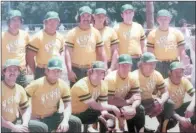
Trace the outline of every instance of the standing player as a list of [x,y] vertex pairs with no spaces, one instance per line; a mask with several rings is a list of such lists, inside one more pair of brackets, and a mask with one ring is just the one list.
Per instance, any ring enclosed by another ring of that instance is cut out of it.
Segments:
[[[108,74],[105,79],[108,85],[109,104],[111,104],[115,105],[119,107],[122,113],[122,114],[127,121],[127,125],[129,133],[130,132],[135,132],[134,126],[136,126],[136,132],[143,132],[143,128],[145,123],[145,114],[142,106],[140,106],[141,100],[139,85],[139,84],[138,80],[134,77],[132,75],[130,71],[132,63],[132,60],[130,55],[126,54],[123,54],[119,56],[118,61],[118,69]],[[114,101],[114,97],[116,97],[124,100],[127,104],[124,105],[118,101]],[[120,120],[120,125],[122,124]],[[123,118],[117,117],[120,118],[119,120]],[[116,104],[118,103],[119,105]],[[125,129],[120,129],[123,130]]]
[[20,30],[21,25],[23,21],[21,12],[18,10],[11,10],[9,13],[7,20],[8,27],[8,31],[2,33],[2,62],[0,63],[5,64],[6,59],[18,59],[20,62],[21,72],[17,79],[17,83],[24,87],[27,85],[26,72],[26,62],[25,55],[26,57],[25,48],[29,41],[29,37],[28,33],[22,30]]
[[[180,132],[196,132],[194,125],[196,125],[196,120],[195,115],[196,117],[195,108],[195,90],[190,82],[187,78],[183,77],[183,73],[184,69],[181,63],[179,62],[174,62],[170,64],[169,78],[166,79],[166,85],[167,85],[170,97],[175,104],[175,109],[174,113],[173,118],[168,121],[168,129],[173,127],[177,124],[177,120],[179,122]],[[191,102],[185,102],[184,104],[183,100],[185,96],[185,93],[190,94],[188,95],[192,96]]]
[[108,96],[108,91],[107,86],[102,79],[104,78],[106,69],[105,70],[104,62],[100,61],[96,61],[92,63],[92,68],[88,70],[88,72],[87,77],[85,77],[81,79],[74,84],[71,89],[72,101],[72,107],[73,115],[74,115],[80,118],[83,124],[90,124],[87,131],[96,132],[92,127],[91,124],[98,122],[98,118],[101,114],[104,118],[110,116],[111,118],[115,118],[110,115],[109,115],[107,111],[112,111],[118,116],[120,116],[120,111],[116,106],[107,104]]
[[34,74],[34,79],[37,79],[43,76],[44,76],[44,72],[47,65],[49,59],[54,56],[59,56],[60,59],[60,53],[63,51],[64,47],[64,40],[62,35],[56,31],[57,28],[60,22],[60,19],[58,13],[53,11],[48,11],[44,18],[43,24],[44,22],[44,29],[35,34],[31,39],[28,46],[27,47],[27,62],[31,69]]
[[[2,121],[1,130],[3,132],[47,132],[48,128],[44,125],[40,125],[40,122],[38,122],[30,120],[31,111],[30,110],[28,98],[25,91],[23,87],[17,84],[16,85],[16,80],[20,73],[20,61],[16,59],[7,59],[3,68],[4,79],[1,83],[2,91],[1,95],[2,101],[1,105],[2,108],[1,123]],[[20,111],[22,115],[22,120],[18,120],[17,115],[18,111]]]
[[106,56],[102,39],[100,34],[99,31],[90,25],[91,23],[92,15],[92,11],[88,6],[84,6],[79,9],[79,11],[77,15],[77,19],[79,23],[79,25],[68,32],[67,34],[65,43],[68,45],[69,55],[66,51],[65,57],[69,56],[70,53],[71,58],[71,62],[70,60],[66,61],[68,72],[68,77],[71,82],[71,86],[78,80],[86,76],[87,69],[90,68],[91,63],[97,59],[97,60],[101,60],[105,62],[105,66],[107,69],[107,60]]
[[[71,102],[70,89],[69,87],[63,80],[59,79],[60,76],[62,72],[63,67],[63,63],[58,57],[54,57],[49,60],[47,67],[45,71],[46,76],[40,78],[36,80],[31,82],[26,88],[27,95],[31,98],[32,108],[32,118],[43,123],[40,125],[44,125],[48,127],[50,133],[52,131],[59,132],[81,132],[81,121],[77,118],[76,117],[71,115]],[[64,104],[64,109],[63,113],[58,112],[58,108],[60,103],[61,98]]]
[[[132,74],[136,76],[140,83],[142,102],[143,107],[144,105],[146,115],[148,115],[151,117],[157,117],[160,124],[160,126],[161,132],[165,132],[164,125],[167,124],[166,121],[167,120],[172,116],[173,108],[173,102],[170,100],[168,100],[169,96],[169,94],[166,87],[164,79],[161,74],[157,71],[155,69],[157,61],[154,55],[155,54],[153,54],[149,52],[145,52],[141,57],[139,64],[138,62],[138,67],[139,69],[132,72]],[[164,114],[164,117],[161,116],[160,113]]]
[[104,47],[106,52],[108,65],[108,72],[111,71],[113,71],[116,67],[117,60],[118,56],[118,47],[119,41],[116,33],[113,29],[108,26],[107,25],[107,13],[105,9],[101,8],[96,8],[94,14],[94,27],[99,30],[100,34],[101,32],[102,39],[104,43]]
[[157,12],[157,21],[159,25],[157,29],[152,30],[149,34],[147,40],[147,51],[150,52],[154,53],[159,62],[157,63],[156,70],[160,72],[163,76],[163,78],[167,78],[168,76],[168,72],[170,63],[174,61],[179,60],[178,58],[180,58],[180,61],[183,61],[183,55],[185,58],[185,49],[184,47],[185,43],[183,34],[180,31],[169,26],[172,16],[170,12],[167,10],[163,9]]
[[137,69],[137,64],[140,59],[140,57],[142,54],[144,50],[145,42],[145,34],[144,30],[142,26],[136,22],[133,22],[133,18],[135,13],[133,6],[129,4],[126,4],[121,7],[121,17],[123,18],[123,22],[122,22],[114,27],[116,31],[120,42],[119,47],[119,55],[122,54],[130,54],[133,60],[132,71],[136,69]]

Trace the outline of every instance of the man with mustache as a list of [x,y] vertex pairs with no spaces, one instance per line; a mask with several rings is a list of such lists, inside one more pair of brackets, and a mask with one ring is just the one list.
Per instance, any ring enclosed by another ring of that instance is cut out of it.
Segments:
[[89,24],[91,24],[92,14],[92,10],[89,6],[84,6],[79,9],[77,16],[76,17],[76,18],[79,23],[79,25],[68,32],[66,36],[66,40],[65,42],[68,46],[65,51],[65,57],[69,57],[69,53],[71,58],[68,60],[64,60],[68,63],[66,63],[68,72],[68,77],[71,82],[71,86],[77,81],[82,78],[86,76],[87,69],[89,69],[92,62],[96,60],[100,60],[105,62],[105,66],[107,69],[107,60],[106,56],[102,39],[100,34],[99,31],[92,26]]

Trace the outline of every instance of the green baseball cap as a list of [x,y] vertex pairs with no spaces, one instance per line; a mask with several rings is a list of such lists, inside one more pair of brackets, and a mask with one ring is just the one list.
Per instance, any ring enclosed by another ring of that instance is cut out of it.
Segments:
[[125,11],[126,10],[133,10],[134,11],[135,10],[132,5],[128,4],[126,4],[122,6],[121,9],[121,13]]
[[132,64],[132,59],[130,55],[126,54],[121,54],[118,59],[118,64]]
[[21,17],[22,19],[22,15],[20,11],[18,10],[11,10],[8,15],[8,18],[7,19],[9,20],[15,17]]
[[80,16],[85,13],[92,14],[92,9],[88,6],[84,6],[80,8],[79,9],[79,16]]
[[144,52],[146,53],[143,53],[140,59],[140,62],[146,62],[144,63],[153,62],[157,62],[158,61],[153,53],[149,52]]
[[97,70],[104,70],[105,72],[105,63],[101,61],[94,61],[92,64],[92,69]]
[[62,60],[58,57],[52,57],[48,62],[47,68],[51,70],[57,69],[62,70],[63,70],[63,64]]
[[179,62],[177,61],[173,62],[170,64],[169,70],[170,69],[171,70],[180,69],[184,69],[183,65]]
[[17,59],[10,59],[6,60],[6,61],[3,67],[3,69],[4,69],[10,66],[16,66],[20,68],[20,61]]
[[44,18],[44,20],[54,19],[58,19],[60,22],[59,14],[57,12],[53,11],[48,11],[50,12],[47,12]]
[[157,14],[157,17],[164,16],[172,18],[172,14],[167,10],[165,9],[161,9],[163,10],[159,10]]
[[97,15],[98,14],[102,14],[106,15],[107,13],[105,9],[101,8],[97,8],[97,10],[96,8],[94,14]]

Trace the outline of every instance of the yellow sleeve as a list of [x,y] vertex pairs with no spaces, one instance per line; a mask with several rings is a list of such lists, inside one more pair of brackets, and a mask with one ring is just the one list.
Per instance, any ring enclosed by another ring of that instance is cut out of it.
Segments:
[[84,86],[79,86],[81,87],[78,86],[76,86],[71,89],[74,89],[76,90],[76,93],[78,97],[81,102],[84,102],[90,99],[91,99],[92,95],[90,93],[88,88]]
[[156,89],[160,90],[161,89],[165,88],[166,84],[165,86],[165,81],[162,75],[158,72],[155,74],[157,75],[156,78]]
[[19,106],[21,110],[22,110],[26,109],[29,105],[28,98],[24,89],[25,88],[20,88],[21,97],[20,98]]
[[140,31],[141,35],[140,40],[141,41],[145,40],[146,36],[145,37],[145,32],[142,26],[140,24]]
[[61,83],[62,86],[60,87],[62,88],[61,91],[61,97],[64,103],[69,102],[71,101],[70,88],[66,83]]
[[155,43],[155,39],[154,32],[152,31],[148,34],[147,39],[147,47],[155,48],[154,47]]
[[184,83],[184,87],[186,92],[190,95],[194,93],[195,93],[195,91],[192,84],[191,83],[188,79],[184,78],[183,77]]
[[39,86],[37,86],[35,81],[32,81],[25,89],[28,96],[31,97],[33,96],[35,92],[38,87]]
[[68,47],[72,47],[73,49],[74,45],[74,35],[75,35],[73,31],[74,30],[70,30],[67,34],[65,38],[65,42]]
[[97,30],[95,31],[96,37],[96,47],[100,47],[104,45],[102,39],[100,32]]
[[176,31],[177,45],[178,47],[184,45],[185,45],[184,35],[183,35],[181,31],[177,30]]
[[112,35],[110,41],[111,41],[111,45],[118,43],[119,43],[118,37],[116,33],[113,29],[111,29]]
[[129,76],[129,83],[131,87],[130,90],[130,92],[141,92],[139,87],[140,87],[139,81],[137,77],[130,73]]
[[30,40],[28,46],[27,44],[27,49],[29,49],[35,52],[38,52],[40,47],[39,48],[40,43],[39,34],[35,34]]
[[107,86],[108,92],[108,96],[114,96],[115,94],[115,85],[113,80],[114,79],[109,76],[111,75],[109,75],[105,77],[105,80],[104,80]]
[[99,102],[103,102],[108,101],[108,89],[107,85],[105,81],[102,81],[101,85],[101,89],[100,96],[99,95],[98,100]]

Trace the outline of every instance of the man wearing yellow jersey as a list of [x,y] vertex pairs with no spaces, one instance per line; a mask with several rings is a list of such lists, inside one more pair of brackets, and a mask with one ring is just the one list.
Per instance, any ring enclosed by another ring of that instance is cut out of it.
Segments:
[[159,62],[157,63],[156,70],[157,70],[162,74],[164,78],[167,78],[168,76],[168,72],[170,63],[174,61],[179,60],[179,56],[181,61],[183,60],[183,56],[185,56],[185,49],[184,47],[185,43],[183,34],[180,31],[169,26],[172,16],[170,12],[168,10],[162,9],[163,10],[159,10],[157,14],[157,21],[159,25],[158,28],[157,28],[153,30],[148,34],[147,41],[147,51],[150,52],[154,53]]
[[96,10],[95,8],[94,17],[93,15],[94,21],[94,27],[100,31],[102,39],[104,43],[104,46],[107,57],[108,67],[108,72],[115,70],[118,56],[118,47],[119,41],[116,33],[113,29],[108,26],[107,25],[107,13],[105,9],[101,8],[97,8]]
[[[157,117],[160,124],[161,132],[165,132],[165,128],[164,130],[163,125],[164,121],[167,124],[164,120],[168,120],[172,115],[174,105],[172,101],[167,99],[169,98],[169,95],[164,80],[164,79],[161,74],[157,71],[155,69],[157,61],[153,53],[147,52],[145,52],[141,57],[139,64],[138,62],[138,67],[139,69],[132,72],[132,74],[136,76],[140,83],[142,102],[143,107],[144,105],[146,115],[148,115],[151,117]],[[162,117],[162,114],[164,114],[164,117]]]
[[133,18],[135,13],[133,6],[129,4],[126,4],[121,7],[121,17],[123,18],[123,22],[122,22],[114,27],[116,31],[120,42],[119,45],[119,55],[122,54],[127,54],[131,55],[133,60],[132,71],[136,69],[137,69],[137,64],[139,61],[140,57],[144,50],[145,38],[145,33],[143,28],[139,23],[135,22],[133,22]]
[[[131,71],[132,59],[130,55],[126,54],[123,54],[119,56],[118,61],[118,68],[117,70],[110,73],[106,76],[105,81],[106,81],[108,86],[109,104],[115,104],[113,105],[117,104],[112,102],[113,98],[116,97],[120,98],[126,101],[127,105],[122,105],[124,104],[118,103],[122,106],[117,105],[120,109],[124,117],[123,118],[127,120],[127,125],[129,133],[130,132],[143,132],[143,129],[145,121],[145,115],[144,110],[142,106],[140,106],[141,100],[140,91],[139,87],[140,88],[138,80],[134,77],[132,75],[130,71]],[[137,131],[135,131],[134,126],[135,126]],[[130,95],[128,98],[127,95]],[[125,130],[123,129],[122,129],[120,130]]]
[[62,35],[56,31],[57,28],[60,22],[60,19],[58,13],[53,11],[49,11],[45,16],[43,23],[44,23],[44,29],[35,34],[31,39],[28,46],[27,47],[27,62],[31,69],[34,74],[34,79],[37,79],[43,76],[44,76],[44,72],[47,65],[49,59],[54,56],[59,56],[60,58],[60,53],[63,51],[64,47],[64,40]]
[[[2,100],[1,105],[2,108],[1,123],[2,121],[1,130],[3,132],[48,132],[47,127],[43,126],[40,125],[40,122],[35,122],[37,121],[30,120],[31,111],[30,110],[28,98],[25,91],[23,87],[17,84],[16,85],[16,80],[20,73],[20,61],[16,59],[7,59],[5,63],[3,69],[3,73],[5,77],[3,81],[1,83],[2,86],[1,95]],[[18,119],[17,114],[19,110],[22,116],[22,118]]]
[[[101,114],[103,117],[107,117],[109,113],[106,111],[112,111],[118,116],[120,116],[120,111],[116,106],[107,104],[108,96],[108,91],[107,86],[102,79],[104,78],[105,74],[105,66],[104,62],[100,61],[96,61],[92,63],[92,68],[88,70],[87,77],[85,77],[81,79],[74,84],[71,89],[72,103],[72,114],[80,118],[83,124],[92,124],[98,121],[98,118]],[[95,129],[93,129],[91,125],[88,127],[88,131],[92,131],[91,132],[95,131]],[[115,117],[112,114],[113,118]]]
[[[44,125],[48,127],[49,132],[53,131],[56,132],[81,132],[81,121],[76,117],[71,115],[71,102],[70,89],[68,85],[62,80],[59,78],[62,72],[63,67],[63,63],[58,57],[54,57],[49,60],[47,67],[45,71],[46,76],[40,78],[34,81],[33,81],[25,88],[28,96],[31,98],[32,110],[32,118],[43,123],[40,125]],[[62,100],[64,104],[64,108],[63,113],[62,113],[58,111],[60,100]]]
[[11,10],[9,13],[7,20],[8,26],[8,31],[3,32],[2,35],[2,62],[0,63],[4,64],[7,59],[18,59],[20,62],[21,72],[17,79],[17,83],[24,87],[27,85],[26,74],[26,60],[25,58],[26,54],[25,50],[26,46],[29,42],[29,37],[28,33],[22,30],[20,30],[21,25],[23,21],[21,12],[18,10]]
[[[181,63],[179,62],[174,62],[170,64],[169,78],[165,79],[165,81],[167,85],[170,97],[173,101],[175,104],[175,109],[173,117],[173,119],[170,119],[168,124],[168,128],[170,128],[174,127],[177,123],[177,121],[179,122],[180,132],[196,132],[196,128],[193,126],[196,124],[196,120],[195,115],[196,117],[195,108],[195,90],[193,87],[193,86],[187,78],[183,77],[183,73],[184,69]],[[190,95],[192,97],[191,102],[186,102],[184,103],[183,101],[186,93]]]
[[92,13],[92,9],[87,6],[82,6],[79,10],[77,17],[79,24],[79,25],[68,32],[66,36],[66,40],[65,42],[68,46],[69,55],[66,51],[65,57],[70,55],[71,57],[70,61],[67,61],[68,77],[71,82],[71,86],[78,80],[86,76],[87,69],[90,68],[91,63],[96,60],[101,60],[105,62],[105,66],[107,69],[107,60],[106,56],[102,39],[100,34],[98,30],[91,26]]

